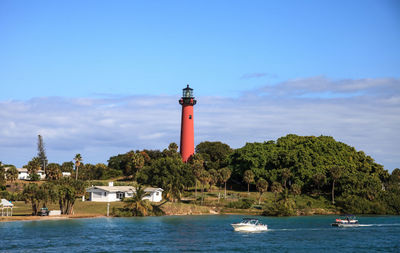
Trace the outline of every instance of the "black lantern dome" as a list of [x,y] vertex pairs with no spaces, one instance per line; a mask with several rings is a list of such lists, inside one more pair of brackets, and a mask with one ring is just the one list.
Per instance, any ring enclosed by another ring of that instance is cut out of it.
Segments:
[[189,84],[187,84],[187,87],[183,89],[183,93],[182,98],[194,98],[193,95],[193,89],[189,87]]
[[195,105],[197,101],[194,98],[193,93],[193,89],[189,87],[189,84],[187,84],[187,87],[183,89],[182,97],[179,101],[180,104],[183,105]]

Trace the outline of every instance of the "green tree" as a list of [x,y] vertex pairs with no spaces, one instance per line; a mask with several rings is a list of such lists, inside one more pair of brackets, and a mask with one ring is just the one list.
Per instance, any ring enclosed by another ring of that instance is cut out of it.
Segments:
[[249,185],[253,183],[254,183],[255,179],[253,178],[255,177],[254,173],[250,170],[246,170],[244,173],[243,180],[247,183],[248,189],[248,195],[250,195],[249,190]]
[[227,159],[228,155],[232,152],[232,149],[228,145],[221,142],[213,142],[205,141],[207,142],[202,142],[196,146],[196,154],[201,154],[205,162],[205,166],[206,170],[208,170],[213,169],[218,170],[223,167],[227,166]]
[[38,149],[38,153],[37,157],[38,157],[40,162],[40,166],[43,170],[46,175],[47,171],[46,172],[48,162],[45,150],[43,139],[41,135],[38,135],[38,142],[37,147]]
[[30,180],[32,181],[36,181],[40,180],[40,176],[38,175],[38,171],[41,169],[40,164],[40,160],[38,157],[34,157],[31,161],[28,162],[27,167],[26,165],[28,171]]
[[125,207],[130,209],[132,213],[133,216],[146,216],[150,214],[153,209],[152,206],[148,200],[144,200],[142,199],[148,195],[144,190],[144,189],[140,184],[137,188],[136,186],[136,191],[133,196],[133,197],[125,199],[124,201],[125,203]]
[[153,160],[149,166],[144,166],[140,171],[137,177],[138,183],[151,185],[163,188],[165,197],[172,200],[172,201],[179,200],[186,185],[194,185],[194,178],[193,173],[188,165],[184,164],[178,153],[171,156],[167,155],[158,159]]
[[22,194],[26,204],[30,202],[32,207],[32,215],[37,215],[38,211],[38,205],[39,205],[37,197],[38,197],[38,192],[39,188],[37,184],[31,183],[24,185],[24,189]]
[[259,196],[258,203],[260,206],[262,196],[264,192],[266,192],[268,188],[268,183],[265,179],[261,178],[257,181],[256,187],[258,192],[259,192]]
[[395,184],[400,184],[400,170],[399,168],[395,168],[392,172],[389,178],[389,182],[394,185]]
[[6,181],[6,174],[5,169],[1,162],[0,163],[0,189],[1,191],[4,187],[5,189]]
[[6,172],[6,177],[9,181],[13,182],[18,179],[18,170],[14,167],[8,167],[7,171]]
[[277,198],[277,194],[282,193],[283,189],[282,185],[278,182],[273,182],[271,186],[271,192],[273,192],[275,196],[275,201]]
[[219,172],[221,176],[221,180],[224,184],[224,190],[225,188],[224,194],[224,198],[226,198],[226,186],[227,182],[231,176],[231,170],[228,168],[227,167],[220,169]]
[[212,187],[216,185],[219,181],[219,179],[220,175],[217,170],[213,169],[211,169],[208,171],[210,175],[209,188],[210,192],[212,191]]
[[283,187],[286,189],[287,188],[286,185],[288,178],[289,180],[292,175],[291,171],[289,171],[291,170],[287,168],[283,168],[281,171],[281,176],[283,184]]
[[181,199],[182,194],[184,190],[184,183],[181,179],[180,181],[180,177],[173,177],[171,174],[171,176],[164,179],[164,192],[166,196],[166,198],[170,200],[171,202],[180,201]]
[[61,166],[59,164],[55,163],[49,163],[47,167],[46,178],[49,180],[57,180],[61,178],[62,177]]
[[320,193],[320,188],[324,186],[326,183],[326,177],[325,175],[321,173],[318,173],[314,175],[312,179],[313,179],[314,184],[317,188],[317,191],[319,195]]
[[343,168],[339,166],[333,166],[329,168],[330,176],[332,180],[332,189],[331,193],[332,199],[332,204],[335,204],[335,184],[342,176]]
[[197,181],[200,181],[201,172],[204,170],[203,161],[204,160],[194,160],[191,164],[191,169],[192,167],[193,174],[195,178],[195,197],[197,200],[197,190],[198,186],[197,185]]
[[179,151],[178,150],[178,145],[174,142],[173,142],[169,144],[168,149],[169,150],[175,152]]
[[40,207],[41,206],[45,207],[50,198],[54,197],[53,196],[49,190],[49,186],[46,184],[41,185],[43,186],[38,186],[38,184],[34,183],[28,183],[30,184],[25,184],[24,189],[22,193],[22,195],[26,203],[31,203],[32,211],[32,215],[37,215]]
[[72,162],[63,162],[61,166],[61,171],[64,172],[68,172],[73,173],[74,163]]
[[137,153],[132,153],[130,154],[130,158],[132,163],[133,169],[133,175],[135,178],[137,171],[138,171],[143,168],[143,167],[145,164],[145,160],[144,155],[140,152],[135,152]]
[[302,194],[301,193],[301,186],[298,184],[292,184],[290,189],[291,191],[291,192],[294,196]]
[[75,172],[76,180],[78,180],[79,168],[81,164],[82,159],[83,160],[80,154],[76,154],[74,158],[75,162]]
[[202,196],[201,200],[201,204],[203,204],[204,200],[204,194],[205,196],[204,189],[206,185],[206,184],[210,182],[210,177],[211,177],[209,172],[204,169],[199,172],[199,180],[201,183],[201,196]]
[[75,180],[72,179],[68,177],[64,177],[59,180],[55,181],[57,198],[59,202],[60,209],[62,214],[72,214],[73,212],[74,205],[77,198],[82,197],[82,196],[85,192],[85,185],[83,181],[75,179]]

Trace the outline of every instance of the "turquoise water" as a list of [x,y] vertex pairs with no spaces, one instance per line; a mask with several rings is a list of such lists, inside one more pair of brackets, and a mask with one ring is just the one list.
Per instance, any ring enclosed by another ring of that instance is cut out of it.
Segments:
[[229,224],[241,220],[242,216],[228,215],[215,215],[211,216],[168,216],[162,217],[78,219],[51,221],[34,221],[6,222],[0,223],[0,252],[131,252],[135,251],[148,252],[400,252],[400,216],[392,216],[358,217],[363,226],[356,228],[339,228],[331,227],[330,223],[334,221],[334,216],[291,217],[287,218],[259,217],[270,228],[267,232],[252,233],[234,232]]

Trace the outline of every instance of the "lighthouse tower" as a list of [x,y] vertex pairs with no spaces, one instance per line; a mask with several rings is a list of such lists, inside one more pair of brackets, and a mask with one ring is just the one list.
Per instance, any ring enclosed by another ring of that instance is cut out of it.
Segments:
[[194,131],[193,106],[197,103],[193,96],[193,89],[188,86],[183,89],[183,93],[182,97],[179,101],[179,104],[182,105],[181,133],[180,142],[180,153],[182,157],[183,162],[187,162],[190,156],[194,154]]

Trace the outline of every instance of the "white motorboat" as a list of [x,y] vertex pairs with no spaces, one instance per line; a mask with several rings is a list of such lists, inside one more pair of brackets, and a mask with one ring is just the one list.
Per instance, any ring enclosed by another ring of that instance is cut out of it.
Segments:
[[234,229],[234,231],[243,231],[247,232],[264,231],[268,230],[268,228],[266,224],[262,224],[258,219],[252,218],[243,218],[241,222],[231,224]]
[[334,223],[332,223],[332,226],[341,227],[358,227],[359,225],[359,223],[357,219],[353,215],[349,215],[344,218],[340,218],[336,219]]

